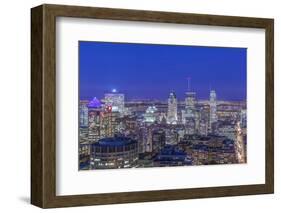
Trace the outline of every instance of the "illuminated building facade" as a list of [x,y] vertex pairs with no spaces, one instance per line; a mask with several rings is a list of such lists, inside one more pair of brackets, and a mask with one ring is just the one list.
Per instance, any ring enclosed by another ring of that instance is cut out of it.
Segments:
[[157,108],[154,106],[149,106],[146,110],[144,116],[144,122],[149,123],[154,123],[157,119]]
[[196,105],[196,93],[194,92],[188,92],[186,93],[185,104],[185,108],[186,109],[182,110],[182,124],[184,124],[186,128],[186,134],[195,134],[196,130],[196,121],[198,114],[197,116],[196,108],[195,103]]
[[106,138],[101,139],[96,143],[91,145],[91,169],[112,169],[123,168],[134,167],[137,161],[138,157],[138,145],[137,141],[126,137],[112,137]]
[[[105,95],[106,98],[101,101],[94,97],[91,101],[82,100],[79,104],[80,113],[79,140],[79,169],[83,170],[94,169],[104,169],[163,166],[192,165],[203,165],[233,163],[245,163],[247,159],[246,154],[246,138],[247,134],[246,130],[247,124],[246,107],[245,102],[241,103],[226,101],[216,101],[216,92],[212,90],[210,94],[210,99],[197,101],[195,92],[187,91],[186,97],[183,101],[179,101],[174,93],[170,93],[168,100],[159,100],[129,101],[120,105],[117,97]],[[123,108],[131,113],[121,113]],[[113,92],[112,94],[118,94],[120,93]],[[87,111],[88,116],[84,117]],[[212,127],[210,132],[210,123]],[[178,114],[177,111],[183,112]]]
[[188,78],[188,90],[186,93],[185,104],[185,108],[186,109],[182,110],[182,123],[187,125],[189,128],[194,125],[193,129],[189,129],[186,131],[191,132],[195,132],[195,127],[196,105],[196,93],[192,91],[191,92],[190,85],[190,78]]
[[177,119],[178,121],[177,114],[177,100],[176,96],[174,92],[171,92],[168,99],[168,106],[167,119],[167,123],[170,124],[177,124]]
[[216,92],[213,90],[211,90],[210,93],[210,98],[209,102],[210,108],[210,131],[212,131],[212,125],[217,122],[217,101]]
[[116,90],[113,90],[112,93],[106,93],[104,98],[104,102],[106,107],[112,107],[112,112],[119,112],[122,117],[125,112],[125,95],[117,92]]
[[184,120],[188,119],[196,117],[195,116],[195,111],[196,97],[196,93],[194,92],[186,92],[185,105],[185,115],[183,117],[186,119]]
[[79,105],[80,121],[80,127],[88,127],[88,109],[87,104],[88,106],[88,101],[80,101]]
[[88,137],[89,143],[94,143],[98,141],[101,137],[102,119],[103,114],[102,110],[102,106],[100,101],[96,98],[94,98],[89,102],[88,107]]

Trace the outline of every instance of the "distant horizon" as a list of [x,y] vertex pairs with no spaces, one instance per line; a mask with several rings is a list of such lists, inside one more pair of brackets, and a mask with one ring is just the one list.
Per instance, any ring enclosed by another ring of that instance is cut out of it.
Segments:
[[[124,94],[125,96],[125,102],[128,101],[167,101],[168,99],[168,95],[166,99],[148,98],[130,98],[128,99],[125,94],[121,92],[117,92],[116,94]],[[248,100],[244,99],[219,99],[217,96],[217,101],[222,101],[239,102],[244,102]],[[101,100],[105,97],[104,96],[102,97],[93,96],[90,96],[88,97],[80,97],[79,101],[86,100],[90,101],[94,98],[98,98],[96,99]],[[200,98],[196,97],[196,100],[199,101],[206,101],[210,99],[208,98]],[[181,99],[177,98],[178,101],[185,101],[185,98]],[[106,93],[110,93],[112,92],[108,92]]]
[[[155,100],[164,101],[168,99],[169,93],[173,91],[176,93],[178,100],[184,100],[188,87],[192,90],[196,92],[198,100],[208,100],[209,96],[210,90],[215,90],[217,94],[217,99],[223,101],[246,101],[247,91],[246,92],[247,48],[213,47],[191,46],[147,44],[119,43],[105,42],[83,41],[79,41],[79,94],[80,100],[86,99],[89,100],[95,97],[102,99],[104,95],[114,89],[121,93],[125,94],[125,100]],[[188,86],[188,78],[192,80]]]

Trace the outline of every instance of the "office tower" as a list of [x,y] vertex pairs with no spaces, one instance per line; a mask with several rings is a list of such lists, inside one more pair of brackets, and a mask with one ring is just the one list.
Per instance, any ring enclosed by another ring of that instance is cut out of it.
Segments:
[[167,122],[169,124],[177,124],[177,119],[178,121],[177,114],[177,100],[176,96],[174,92],[171,92],[168,99],[168,105]]
[[210,108],[210,130],[212,130],[212,125],[217,122],[217,109],[216,96],[216,92],[213,90],[211,90],[210,93],[210,98],[209,102]]
[[119,112],[121,117],[122,115],[123,117],[125,110],[125,105],[124,103],[125,99],[125,95],[120,93],[118,93],[115,89],[110,93],[106,93],[104,98],[104,102],[106,107],[112,107],[112,112]]
[[102,111],[101,102],[96,98],[92,98],[94,99],[90,101],[88,105],[88,135],[89,143],[94,143],[98,141],[101,137],[101,129],[102,115]]
[[185,121],[188,119],[194,118],[195,116],[195,111],[196,97],[196,93],[192,91],[191,90],[191,81],[190,83],[191,79],[189,77],[188,80],[188,91],[186,92],[185,105],[185,112],[183,117]]
[[88,101],[80,101],[79,105],[80,121],[80,127],[88,127],[88,106],[87,108]]
[[189,115],[189,117],[193,117],[194,116],[193,112],[195,109],[196,98],[196,94],[195,92],[191,90],[191,78],[188,78],[188,89],[186,93],[185,104],[186,104],[186,108],[187,112],[191,113],[187,115]]
[[101,132],[102,138],[107,137],[113,137],[114,133],[113,122],[113,116],[112,107],[110,106],[104,106],[103,110],[102,119],[102,125]]
[[188,78],[188,90],[186,93],[185,104],[185,108],[182,112],[182,122],[186,127],[186,134],[192,135],[190,134],[195,134],[196,130],[195,127],[196,129],[196,93],[192,91],[191,90],[190,78]]
[[115,111],[112,111],[111,114],[111,134],[109,135],[114,136],[116,134],[120,133],[121,131],[121,129],[120,129],[122,125],[120,121],[120,113]]
[[[196,97],[196,93],[194,92],[188,91],[187,93],[186,91],[186,96],[185,101],[186,109],[190,110],[191,113],[193,113],[191,112],[195,109]],[[192,114],[190,114],[190,118],[191,117],[194,115]]]

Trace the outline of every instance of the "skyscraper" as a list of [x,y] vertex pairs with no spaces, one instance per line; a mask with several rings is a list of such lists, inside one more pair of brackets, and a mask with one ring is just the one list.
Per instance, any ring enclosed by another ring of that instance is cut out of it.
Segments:
[[212,128],[213,123],[216,123],[217,121],[217,107],[216,96],[216,92],[213,90],[211,90],[210,93],[210,98],[209,102],[210,108],[210,131]]
[[88,109],[87,104],[88,106],[88,101],[80,101],[79,105],[80,119],[80,127],[88,127]]
[[[104,137],[113,137],[114,133],[113,122],[113,116],[112,107],[110,106],[105,106],[103,110],[102,119],[102,124],[101,135]],[[116,113],[118,113],[117,111]]]
[[195,119],[196,107],[195,108],[196,100],[196,93],[192,91],[191,92],[190,85],[190,78],[188,78],[188,91],[186,92],[185,105],[185,110],[182,111],[182,123],[184,124],[191,123],[189,122],[195,123]]
[[90,143],[94,143],[98,141],[101,137],[101,131],[102,113],[102,109],[100,101],[96,98],[94,98],[89,102],[88,107],[88,127],[89,125],[88,132],[88,138]]
[[187,113],[188,112],[192,113],[188,115],[191,117],[194,117],[194,114],[192,114],[195,109],[196,95],[196,93],[191,91],[187,91],[189,92],[186,92],[186,96],[185,101]]
[[167,119],[167,123],[170,124],[177,124],[177,119],[178,121],[177,114],[177,100],[176,96],[174,92],[171,92],[168,99],[168,106]]
[[121,116],[124,114],[125,110],[125,105],[124,103],[125,99],[125,95],[121,93],[118,93],[114,88],[111,93],[106,93],[104,98],[105,106],[108,107],[112,107],[112,112],[119,112]]
[[195,117],[195,106],[196,98],[196,94],[195,92],[191,90],[191,78],[186,79],[188,80],[188,89],[186,93],[185,103],[186,107],[185,106],[186,111],[185,113],[185,117],[189,119]]

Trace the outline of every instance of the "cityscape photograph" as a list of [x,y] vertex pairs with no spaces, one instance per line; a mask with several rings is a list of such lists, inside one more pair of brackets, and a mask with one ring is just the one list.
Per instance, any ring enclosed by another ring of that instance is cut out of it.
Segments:
[[79,41],[79,110],[78,169],[82,171],[87,170],[186,166],[237,164],[247,163],[247,49],[234,47],[213,47],[178,45],[126,43],[85,41]]

